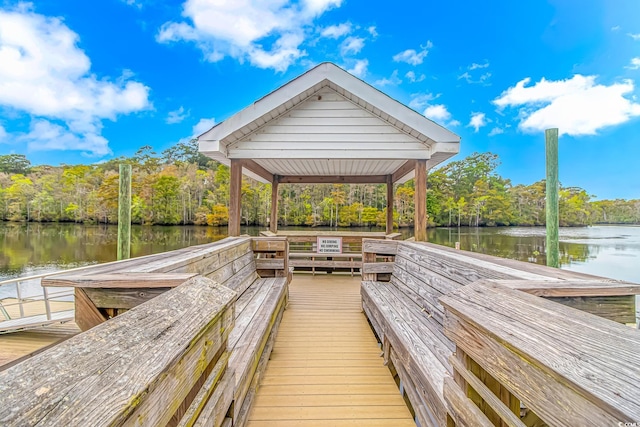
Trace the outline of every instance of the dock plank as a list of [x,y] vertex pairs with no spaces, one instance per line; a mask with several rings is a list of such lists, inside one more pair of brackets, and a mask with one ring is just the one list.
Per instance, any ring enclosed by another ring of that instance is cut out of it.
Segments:
[[295,275],[290,286],[289,306],[284,315],[269,363],[263,377],[247,423],[247,427],[294,426],[308,427],[317,426],[353,427],[358,426],[411,426],[415,424],[391,374],[380,355],[380,349],[362,311],[359,289],[360,279],[337,275],[317,276]]

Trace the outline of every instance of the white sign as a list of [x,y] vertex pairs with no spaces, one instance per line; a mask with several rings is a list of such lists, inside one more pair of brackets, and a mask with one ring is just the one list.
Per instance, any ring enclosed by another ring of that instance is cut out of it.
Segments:
[[317,253],[322,254],[338,254],[342,253],[342,237],[323,237],[317,236]]

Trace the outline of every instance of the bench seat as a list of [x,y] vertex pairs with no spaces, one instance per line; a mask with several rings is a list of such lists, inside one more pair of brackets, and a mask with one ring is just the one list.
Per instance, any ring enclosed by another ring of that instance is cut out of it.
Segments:
[[[423,427],[446,425],[446,405],[442,391],[445,377],[452,372],[447,358],[453,353],[453,343],[445,337],[441,326],[416,304],[409,301],[406,294],[393,284],[386,282],[363,281],[361,291],[364,310],[383,345],[385,362],[389,363],[392,349],[397,360],[394,364],[402,381],[406,383],[411,381],[417,392],[416,397],[411,399],[414,410],[421,412],[419,418]],[[407,372],[411,377],[406,377],[403,371]]]
[[235,372],[235,380],[233,413],[234,425],[242,425],[246,419],[253,399],[253,393],[260,378],[259,362],[263,354],[269,355],[272,349],[267,345],[270,338],[274,339],[281,316],[286,304],[288,279],[284,277],[258,278],[250,285],[236,301],[235,324],[229,336],[228,346],[230,350],[229,368]]

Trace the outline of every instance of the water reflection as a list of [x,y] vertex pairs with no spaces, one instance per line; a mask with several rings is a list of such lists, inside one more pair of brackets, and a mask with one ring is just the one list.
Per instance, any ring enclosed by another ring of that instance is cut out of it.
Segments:
[[[116,259],[117,227],[112,225],[48,224],[30,223],[26,224],[0,223],[0,280],[94,263],[112,261]],[[563,228],[560,232],[560,260],[562,268],[624,280],[640,282],[640,227],[629,227],[603,226],[583,228]],[[462,249],[541,264],[545,264],[545,229],[540,227],[469,228],[430,228],[428,234],[429,241],[453,247],[459,241]],[[227,236],[227,227],[185,226],[132,226],[132,257],[146,255],[219,240]],[[243,227],[240,232],[252,235],[259,235],[260,227]],[[383,231],[382,229],[364,227],[347,231]],[[412,236],[411,229],[401,229],[403,239]]]

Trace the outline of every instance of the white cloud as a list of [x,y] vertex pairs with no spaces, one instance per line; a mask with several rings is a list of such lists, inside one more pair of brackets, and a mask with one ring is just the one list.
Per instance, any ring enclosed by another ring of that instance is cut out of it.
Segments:
[[378,36],[378,32],[377,31],[376,26],[369,26],[367,29],[368,33],[374,38],[375,38]]
[[632,34],[634,33],[628,33],[628,36],[637,41],[638,40],[640,40],[640,33]]
[[484,64],[472,63],[472,65],[467,68],[470,70],[481,69],[489,67],[489,62],[485,62]]
[[430,93],[418,93],[412,95],[412,98],[408,105],[411,108],[417,111],[419,110],[423,110],[430,102],[439,97],[439,95],[434,95]]
[[422,81],[426,78],[425,74],[420,74],[418,77],[414,71],[410,71],[406,73],[405,76],[409,81],[413,83]]
[[389,78],[383,78],[378,80],[373,83],[376,85],[382,87],[390,85],[392,86],[396,86],[402,83],[402,81],[398,76],[398,70],[394,70],[392,74]]
[[133,6],[139,9],[143,8],[142,7],[142,2],[138,0],[120,0],[124,3],[130,6]]
[[424,60],[428,54],[428,50],[433,47],[432,41],[428,41],[425,46],[420,46],[421,50],[419,52],[413,49],[408,49],[397,54],[392,57],[395,62],[404,62],[414,66],[422,64]]
[[7,137],[7,133],[5,129],[1,124],[0,126],[0,142],[1,144],[6,137]]
[[332,25],[323,29],[320,33],[322,37],[337,39],[345,35],[349,34],[352,30],[352,26],[350,22],[346,22],[338,25]]
[[596,76],[584,76],[577,74],[571,78],[557,81],[549,81],[543,78],[532,86],[527,86],[532,79],[526,78],[504,92],[492,102],[500,108],[511,107],[521,107],[519,111],[520,120],[519,129],[528,132],[537,132],[549,128],[558,127],[561,134],[578,135],[596,134],[599,129],[624,123],[640,115],[640,105],[624,96],[634,92],[634,84],[631,79],[609,85],[595,84]]
[[489,133],[488,136],[494,136],[499,134],[503,134],[504,132],[504,130],[498,127],[494,127]]
[[611,27],[611,31],[619,31],[621,29],[620,25],[616,25],[616,26]]
[[212,128],[216,123],[215,118],[201,118],[197,124],[193,126],[192,130],[193,138],[194,138],[202,134]]
[[172,111],[169,112],[165,122],[168,124],[173,124],[182,122],[184,119],[188,117],[190,113],[185,111],[184,107],[180,105],[179,109]]
[[340,47],[341,55],[346,56],[350,54],[358,54],[364,46],[364,39],[359,37],[355,37],[347,37],[342,43]]
[[229,56],[242,62],[248,60],[251,64],[260,68],[271,68],[277,71],[284,71],[298,59],[307,54],[301,46],[305,40],[306,34],[315,19],[330,9],[341,5],[342,0],[304,0],[297,2],[290,0],[265,1],[257,0],[186,0],[183,4],[183,15],[187,22],[167,22],[161,28],[156,38],[161,43],[184,41],[195,43],[208,61],[215,62]]
[[139,111],[151,107],[148,98],[149,88],[131,79],[132,72],[126,71],[115,81],[98,77],[90,71],[90,59],[77,45],[79,37],[58,18],[41,15],[34,12],[30,4],[20,3],[14,10],[0,9],[0,105],[31,116],[32,122],[29,134],[12,134],[11,139],[27,144],[29,149],[80,150],[92,155],[103,155],[111,153],[107,140],[101,136],[103,119],[115,120],[118,115]]
[[635,57],[631,59],[630,64],[630,65],[625,67],[625,68],[635,70],[640,69],[640,57]]
[[437,104],[435,105],[431,105],[426,108],[423,114],[426,117],[432,120],[440,122],[445,122],[451,119],[451,113],[447,109],[445,105],[441,104]]
[[487,121],[485,113],[479,112],[474,112],[471,114],[471,118],[469,123],[466,127],[473,127],[476,133],[478,132],[480,128],[485,126],[487,125]]
[[[462,74],[458,76],[458,80],[464,80],[470,84],[477,84],[490,85],[489,80],[491,76],[491,73],[486,71],[484,72],[479,71],[474,73],[475,70],[481,70],[485,69],[489,67],[489,62],[485,60],[484,64],[472,63],[471,65],[467,66],[467,70]],[[481,73],[477,78],[473,76],[479,74],[477,73]]]
[[347,68],[348,72],[356,76],[361,78],[365,76],[367,72],[368,63],[369,63],[367,59],[364,59],[360,60],[356,60],[352,68]]

